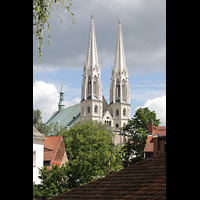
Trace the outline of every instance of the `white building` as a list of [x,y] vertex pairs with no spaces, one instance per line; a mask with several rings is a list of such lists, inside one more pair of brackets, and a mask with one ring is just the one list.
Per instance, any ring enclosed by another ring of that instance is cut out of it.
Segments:
[[40,179],[38,178],[39,174],[38,166],[39,168],[43,167],[44,148],[44,140],[46,139],[33,125],[33,183],[36,184],[40,184]]
[[116,134],[114,144],[122,143],[122,136],[119,136],[119,128],[125,126],[130,118],[130,91],[128,79],[128,70],[126,65],[123,40],[121,22],[119,19],[118,30],[117,45],[116,49],[115,60],[114,65],[112,71],[112,75],[110,89],[110,97],[109,106],[103,97],[102,93],[101,72],[101,68],[98,62],[98,58],[96,40],[93,15],[91,17],[91,22],[89,39],[87,56],[85,64],[83,70],[83,77],[81,95],[81,108],[80,121],[84,121],[86,119],[90,119],[98,121],[107,123],[111,127]]

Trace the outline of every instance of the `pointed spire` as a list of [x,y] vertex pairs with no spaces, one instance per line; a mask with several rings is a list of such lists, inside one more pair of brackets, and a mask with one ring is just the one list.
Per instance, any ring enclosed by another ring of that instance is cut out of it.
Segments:
[[89,38],[88,49],[86,63],[87,67],[91,68],[93,71],[93,67],[94,68],[98,67],[98,62],[97,51],[96,38],[95,33],[94,22],[94,18],[92,13],[91,16],[91,20],[90,31]]
[[61,82],[61,87],[60,96],[60,100],[58,104],[58,110],[61,111],[63,110],[65,106],[64,101],[64,95],[63,86],[63,82]]
[[114,70],[116,71],[120,71],[120,72],[124,70],[124,69],[126,70],[125,54],[124,51],[123,36],[122,34],[121,21],[119,17],[119,23],[118,32],[117,43],[116,52],[115,59]]

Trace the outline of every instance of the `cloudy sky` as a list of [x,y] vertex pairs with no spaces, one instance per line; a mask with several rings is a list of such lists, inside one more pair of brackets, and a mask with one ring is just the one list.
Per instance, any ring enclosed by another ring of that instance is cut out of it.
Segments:
[[124,43],[126,63],[129,70],[129,78],[131,97],[131,118],[138,107],[149,107],[150,110],[155,110],[159,119],[161,119],[161,125],[166,125],[166,0],[91,0],[74,0],[70,10],[75,14],[76,21],[73,25],[70,15],[62,10],[63,18],[63,24],[60,24],[60,20],[57,16],[57,10],[52,11],[50,20],[51,44],[49,46],[47,40],[48,36],[46,36],[42,50],[42,61],[38,63],[38,50],[37,41],[33,38],[33,105],[34,109],[39,108],[42,112],[43,121],[45,122],[58,107],[59,96],[61,81],[63,81],[63,87],[65,94],[65,103],[66,107],[80,102],[82,77],[83,71],[83,64],[86,60],[91,18],[93,12],[99,62],[102,69],[102,78],[103,94],[109,103],[109,93],[111,73],[114,62],[117,38],[118,24],[119,17],[121,20]]

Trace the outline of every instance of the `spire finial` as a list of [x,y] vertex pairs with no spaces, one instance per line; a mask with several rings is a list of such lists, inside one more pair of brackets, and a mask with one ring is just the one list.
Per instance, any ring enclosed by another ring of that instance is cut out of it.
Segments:
[[119,24],[121,24],[121,19],[119,17]]
[[61,91],[63,91],[63,80],[61,83]]
[[91,13],[91,19],[93,19],[93,13]]

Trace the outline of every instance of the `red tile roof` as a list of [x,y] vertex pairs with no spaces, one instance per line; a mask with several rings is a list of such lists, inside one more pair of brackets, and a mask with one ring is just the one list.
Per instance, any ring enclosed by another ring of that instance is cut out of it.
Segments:
[[48,136],[44,142],[44,161],[51,161],[51,165],[56,165],[56,164],[60,167],[62,163],[63,157],[65,156],[67,160],[65,145],[64,144],[63,137],[61,136]]
[[51,150],[53,151],[44,151],[44,161],[46,161],[53,160],[53,159],[55,156],[57,152],[57,150],[59,146],[62,139],[62,136],[50,136],[46,137],[47,141],[46,139],[44,143],[44,148],[46,148]]
[[71,190],[62,194],[52,198],[52,200],[98,200],[103,200],[107,199],[118,200],[133,199],[131,200],[140,199],[166,199],[166,153],[149,158],[141,162],[123,169],[121,171],[115,172],[103,178],[91,182],[87,184]]
[[153,139],[152,141],[153,136],[158,134],[162,136],[166,136],[166,126],[154,126],[153,125],[152,130],[153,131],[151,136],[150,133],[147,137],[146,146],[145,144],[144,152],[153,152]]
[[151,151],[153,152],[153,139],[152,141],[153,136],[152,135],[148,135],[147,138],[146,144],[144,150],[144,152],[150,152],[148,151],[152,152]]

